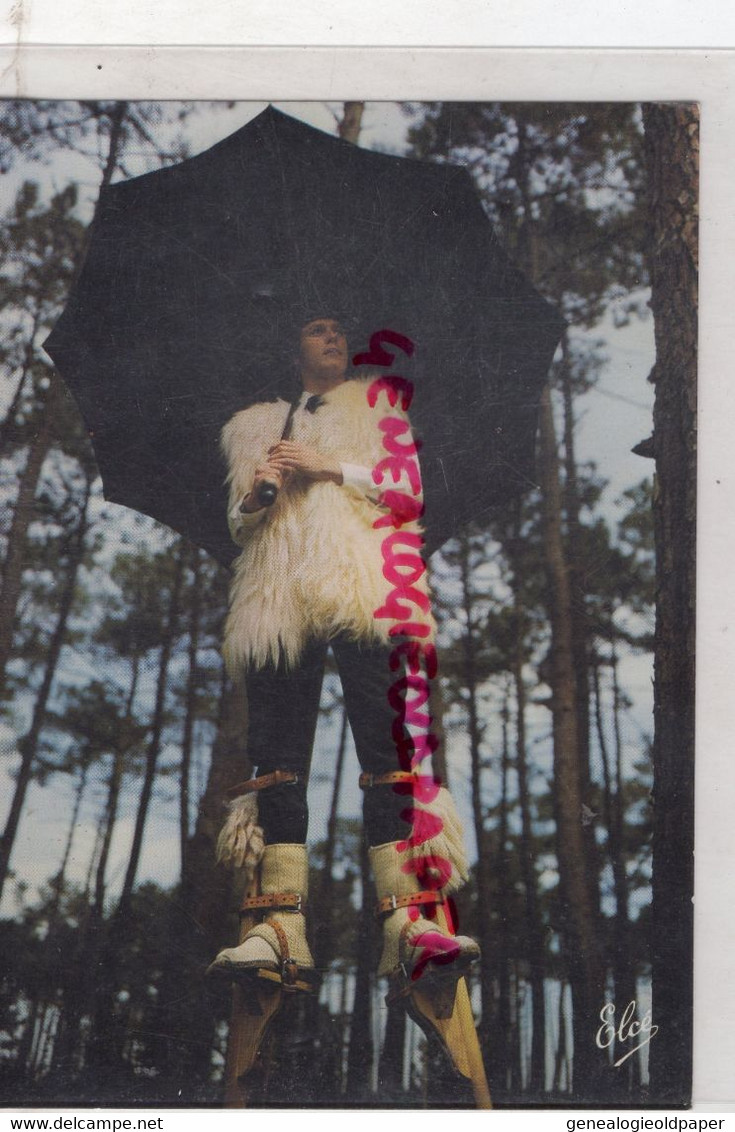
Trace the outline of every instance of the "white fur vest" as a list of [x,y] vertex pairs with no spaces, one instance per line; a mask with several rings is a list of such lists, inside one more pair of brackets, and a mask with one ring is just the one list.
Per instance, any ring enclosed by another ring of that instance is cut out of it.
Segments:
[[[306,641],[314,636],[325,640],[343,630],[357,639],[388,642],[390,628],[397,623],[389,618],[376,619],[374,612],[384,605],[393,588],[383,575],[383,540],[395,532],[393,525],[375,529],[372,524],[387,511],[355,488],[295,479],[278,494],[276,501],[246,533],[243,551],[235,563],[223,652],[229,672],[234,674],[244,666],[259,667],[283,655],[290,666],[296,662]],[[379,422],[388,416],[406,419],[400,408],[390,408],[384,393],[371,409],[366,394],[372,378],[347,381],[326,394],[315,414],[300,410],[294,415],[291,438],[343,462],[374,468],[387,455]],[[250,491],[256,467],[265,462],[268,449],[280,440],[288,409],[286,401],[258,404],[233,416],[222,432],[222,447],[228,463],[231,510]],[[434,626],[430,614],[412,606],[410,619]],[[421,533],[417,521],[402,523],[401,532]],[[427,594],[425,575],[415,583],[415,589]],[[396,487],[388,475],[382,488]]]

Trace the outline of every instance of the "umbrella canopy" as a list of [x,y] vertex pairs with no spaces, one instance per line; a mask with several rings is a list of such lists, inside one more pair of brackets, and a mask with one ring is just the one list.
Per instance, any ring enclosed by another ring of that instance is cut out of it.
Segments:
[[563,325],[558,315],[511,264],[498,243],[465,169],[376,154],[320,132],[269,107],[243,128],[205,152],[178,165],[105,188],[101,194],[85,260],[65,310],[45,346],[74,395],[92,437],[107,499],[137,509],[172,527],[228,565],[237,552],[227,530],[223,466],[218,448],[219,430],[235,411],[288,390],[298,324],[311,315],[349,312],[351,353],[366,349],[371,332],[387,327],[411,338],[417,347],[410,363],[399,354],[395,370],[416,383],[411,423],[422,442],[421,461],[426,501],[427,547],[431,552],[471,518],[478,517],[527,484],[532,475],[537,403]]

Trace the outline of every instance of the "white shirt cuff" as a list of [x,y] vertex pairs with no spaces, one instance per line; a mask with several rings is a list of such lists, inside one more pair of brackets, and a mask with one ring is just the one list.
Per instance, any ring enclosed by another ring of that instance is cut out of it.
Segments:
[[347,463],[340,463],[343,480],[343,486],[350,488],[376,502],[382,489],[374,483],[371,469],[364,466]]

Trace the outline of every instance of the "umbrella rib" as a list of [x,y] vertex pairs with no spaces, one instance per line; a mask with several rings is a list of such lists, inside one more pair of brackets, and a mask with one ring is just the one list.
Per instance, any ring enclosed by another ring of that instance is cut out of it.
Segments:
[[443,459],[439,456],[438,461],[441,468],[442,474],[447,492],[449,494],[449,484],[447,478]]

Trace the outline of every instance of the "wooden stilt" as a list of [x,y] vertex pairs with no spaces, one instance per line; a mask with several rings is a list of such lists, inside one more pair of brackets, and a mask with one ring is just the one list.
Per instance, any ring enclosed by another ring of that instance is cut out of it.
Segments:
[[[453,982],[449,967],[444,967],[434,975],[428,970],[414,983],[404,982],[389,995],[403,1001],[410,1016],[427,1034],[437,1036],[456,1071],[471,1082],[477,1107],[481,1109],[492,1108],[490,1093],[465,978],[461,976]],[[437,922],[444,930],[452,931],[441,908],[437,912]]]
[[252,1077],[254,1073],[262,1080],[266,1072],[267,1067],[262,1048],[270,1027],[282,1005],[283,993],[281,986],[253,977],[246,982],[234,985],[225,1077],[225,1108],[247,1108],[249,1094],[254,1084]]
[[[264,968],[252,972],[234,982],[225,1076],[225,1108],[247,1108],[254,1091],[263,1096],[266,1092],[270,1063],[273,1052],[271,1048],[276,1017],[288,998],[297,993],[314,993],[318,988],[318,980],[313,972],[306,972],[293,983],[285,987],[280,973]],[[254,915],[241,915],[239,940],[240,944],[258,920]],[[260,895],[259,876],[256,876],[246,894],[248,898]]]
[[[474,1022],[465,978],[460,978],[452,989],[427,986],[421,989],[417,986],[406,993],[406,1008],[413,1020],[427,1033],[434,1033],[439,1039],[456,1071],[471,1082],[477,1107],[488,1110],[492,1107],[489,1089]],[[450,1009],[447,1013],[447,994],[454,998]]]
[[[246,1108],[255,1092],[262,1098],[267,1081],[270,1058],[269,1040],[273,1034],[276,1016],[292,993],[315,992],[316,982],[300,980],[285,990],[279,973],[265,969],[260,969],[239,980],[234,986],[225,1080],[225,1107]],[[477,1107],[483,1109],[491,1109],[490,1094],[466,984],[464,977],[453,978],[450,968],[444,967],[434,972],[427,970],[415,983],[394,980],[394,986],[389,997],[403,1003],[409,1014],[425,1033],[437,1036],[456,1071],[471,1082]],[[240,942],[256,921],[244,916],[241,923]],[[451,930],[440,907],[437,912],[439,927]]]

